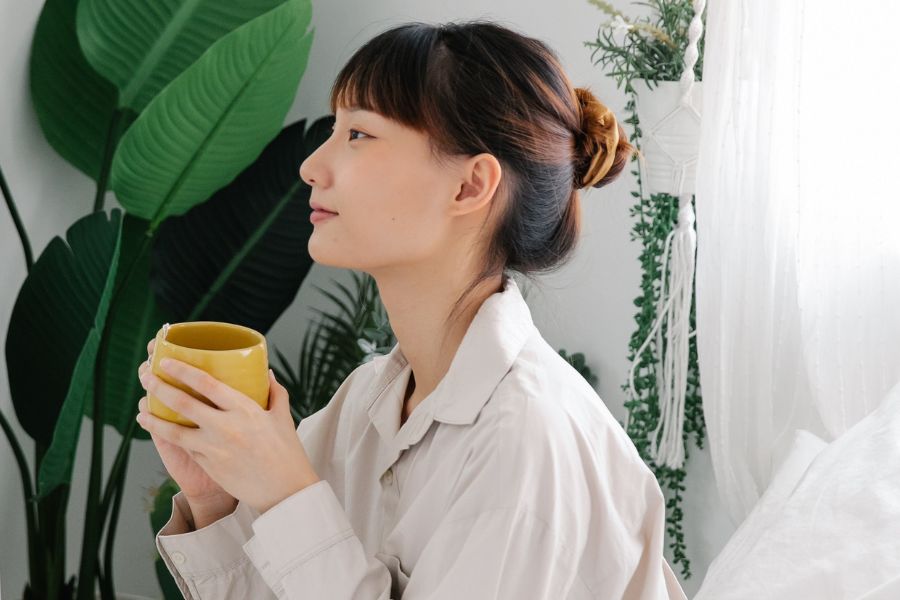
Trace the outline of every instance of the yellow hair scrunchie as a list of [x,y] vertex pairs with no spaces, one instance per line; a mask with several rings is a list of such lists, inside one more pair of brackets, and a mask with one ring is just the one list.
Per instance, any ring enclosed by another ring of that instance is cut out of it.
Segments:
[[582,179],[581,184],[583,188],[592,187],[602,180],[611,168],[614,161],[619,140],[619,127],[615,116],[611,110],[601,102],[588,90],[584,88],[575,88],[582,115],[582,132],[591,143],[591,148],[587,149],[591,157],[591,161]]

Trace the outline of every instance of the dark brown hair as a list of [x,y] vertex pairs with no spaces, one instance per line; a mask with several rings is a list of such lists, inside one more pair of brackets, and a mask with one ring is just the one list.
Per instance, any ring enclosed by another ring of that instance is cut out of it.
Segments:
[[[418,22],[407,23],[380,33],[356,51],[338,75],[331,92],[330,105],[333,113],[338,106],[364,108],[427,134],[434,158],[489,153],[496,157],[504,172],[496,194],[504,202],[492,201],[488,215],[499,209],[494,230],[486,243],[483,268],[455,304],[447,321],[461,308],[462,302],[480,283],[510,269],[529,276],[554,270],[566,261],[576,245],[580,231],[580,187],[599,144],[587,134],[598,127],[585,127],[583,120],[596,112],[596,105],[585,107],[578,95],[596,101],[591,93],[576,94],[555,53],[544,43],[490,21],[474,20],[435,25]],[[620,124],[614,122],[620,136],[617,147],[609,150],[616,155],[606,174],[592,187],[603,187],[619,175],[635,151]]]

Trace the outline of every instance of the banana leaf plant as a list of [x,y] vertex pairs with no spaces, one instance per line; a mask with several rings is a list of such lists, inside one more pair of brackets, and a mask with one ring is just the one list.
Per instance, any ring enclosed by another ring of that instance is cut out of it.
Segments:
[[[222,320],[247,325],[265,333],[293,300],[312,263],[305,249],[310,232],[307,186],[298,178],[299,163],[331,134],[331,115],[307,127],[305,121],[282,127],[308,61],[313,35],[310,0],[258,0],[252,3],[148,3],[137,0],[46,0],[34,32],[30,58],[30,92],[37,119],[48,142],[65,159],[97,183],[92,210],[51,241],[35,260],[8,183],[0,169],[0,189],[23,245],[27,271],[12,310],[5,345],[9,385],[16,419],[34,443],[34,475],[7,417],[0,412],[0,420],[21,476],[28,541],[28,577],[23,598],[94,600],[98,586],[103,600],[115,598],[113,575],[114,539],[132,439],[149,439],[134,423],[141,393],[135,369],[146,356],[146,343],[165,321]],[[91,463],[77,576],[68,577],[65,561],[66,512],[76,449],[84,416],[91,420]],[[104,426],[114,427],[122,436],[107,481],[102,481]],[[103,209],[108,190],[114,192],[121,208]]]

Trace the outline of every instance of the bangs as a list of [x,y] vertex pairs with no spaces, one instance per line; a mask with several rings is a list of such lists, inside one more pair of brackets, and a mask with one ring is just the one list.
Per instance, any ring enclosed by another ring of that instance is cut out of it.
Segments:
[[338,75],[331,90],[330,105],[333,114],[337,108],[359,108],[374,112],[420,131],[429,129],[426,116],[430,111],[426,103],[430,97],[425,92],[428,85],[429,63],[438,32],[433,26],[420,23],[409,23],[380,34],[365,44],[354,54]]

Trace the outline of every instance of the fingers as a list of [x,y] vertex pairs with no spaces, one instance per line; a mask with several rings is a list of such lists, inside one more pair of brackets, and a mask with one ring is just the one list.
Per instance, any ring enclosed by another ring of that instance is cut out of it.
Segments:
[[157,437],[181,447],[191,452],[199,452],[202,445],[202,435],[198,429],[184,426],[157,417],[148,411],[137,414],[137,420],[140,426],[150,433],[152,437]]
[[249,405],[259,408],[258,404],[248,399],[245,395],[217,379],[205,371],[194,366],[175,359],[164,359],[160,366],[166,373],[210,400],[223,410],[245,407]]
[[279,383],[276,378],[272,369],[269,369],[269,401],[267,410],[272,411],[281,411],[290,414],[290,403],[289,394],[286,388]]
[[[220,411],[208,405],[202,401],[174,386],[169,384],[154,374],[148,369],[141,376],[141,383],[145,390],[154,394],[160,401],[173,410],[202,427],[204,423],[210,423],[219,416]],[[196,390],[208,398],[210,397],[201,391]]]
[[143,374],[146,369],[150,368],[150,359],[152,355],[153,348],[155,347],[155,338],[151,339],[147,346],[148,359],[142,362],[141,363],[138,368],[138,373],[139,377]]

